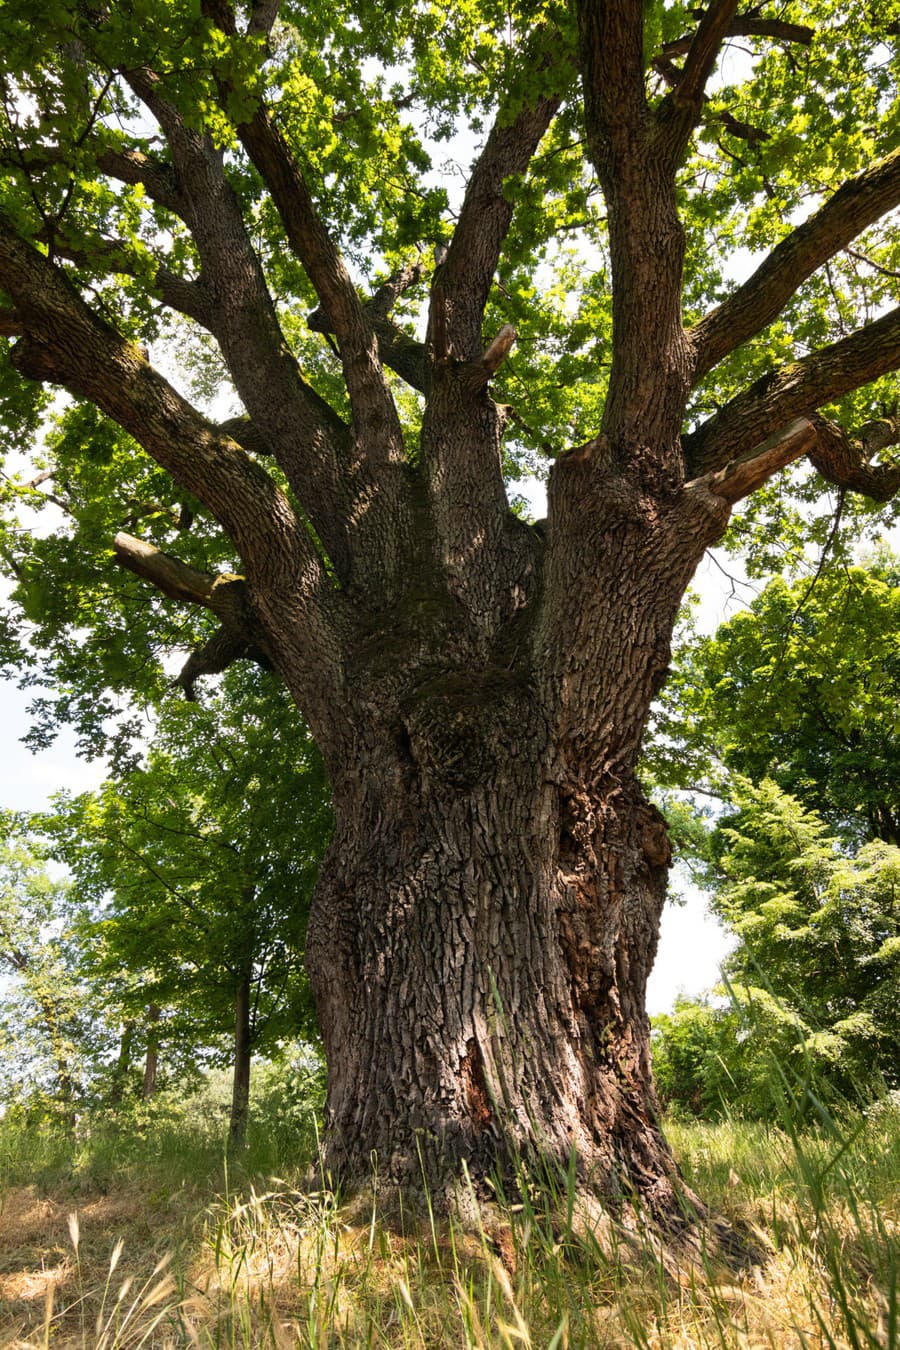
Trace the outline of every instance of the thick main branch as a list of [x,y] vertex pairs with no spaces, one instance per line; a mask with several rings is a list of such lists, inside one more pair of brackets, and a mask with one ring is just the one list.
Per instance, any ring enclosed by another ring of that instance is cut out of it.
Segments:
[[[378,358],[377,346],[351,277],[318,212],[300,167],[271,113],[260,98],[248,119],[237,124],[237,135],[272,196],[291,246],[303,265],[335,330],[351,404],[357,445],[373,464],[404,457],[402,432],[393,399]],[[232,39],[238,38],[234,10],[228,0],[203,0],[203,11]],[[225,105],[232,87],[221,81],[218,89]]]
[[445,259],[436,272],[432,292],[430,332],[437,360],[450,355],[461,361],[476,360],[482,349],[482,324],[485,307],[515,206],[503,187],[508,177],[525,173],[560,104],[560,96],[544,96],[510,121],[499,115],[470,175],[460,215]]
[[772,427],[782,426],[797,416],[810,416],[817,408],[900,367],[900,307],[838,342],[765,375],[696,430],[682,438],[688,463],[696,476],[712,471],[740,458],[769,435]]
[[250,571],[268,588],[280,584],[296,596],[298,579],[305,576],[319,588],[325,578],[311,541],[282,494],[265,471],[228,438],[217,431],[153,369],[138,348],[126,340],[87,306],[61,270],[19,236],[10,222],[0,214],[0,285],[12,298],[25,331],[13,350],[13,365],[29,378],[61,384],[77,395],[91,401],[132,435],[173,477],[180,486],[203,501],[227,531]]
[[696,352],[694,378],[696,382],[727,355],[774,320],[802,283],[862,231],[900,203],[900,149],[845,183],[812,217],[790,233],[750,277],[733,294],[688,332]]
[[715,0],[702,15],[699,25],[690,43],[684,65],[675,88],[662,103],[657,116],[658,124],[672,160],[680,160],[694,127],[699,120],[705,97],[705,90],[723,42],[731,29],[739,0]]
[[652,472],[676,473],[677,437],[689,385],[689,353],[683,334],[681,307],[684,232],[679,216],[675,186],[675,159],[645,98],[643,52],[643,11],[641,0],[611,0],[603,5],[582,0],[578,6],[587,140],[607,202],[612,280],[612,360],[602,428],[616,457],[623,463],[645,461]]
[[846,490],[859,493],[879,502],[889,501],[900,489],[900,463],[871,464],[870,458],[877,450],[900,443],[900,418],[894,417],[864,427],[856,437],[825,417],[815,416],[810,420],[816,431],[816,441],[808,456],[811,462],[826,480]]
[[184,191],[187,222],[200,257],[204,289],[209,298],[212,328],[247,412],[259,428],[324,543],[338,574],[344,579],[350,572],[350,551],[346,535],[346,497],[342,474],[348,439],[346,426],[303,378],[285,340],[261,266],[249,236],[237,197],[226,178],[222,156],[205,133],[187,125],[179,110],[167,98],[163,84],[152,71],[129,71],[128,82],[157,120],[166,137]]

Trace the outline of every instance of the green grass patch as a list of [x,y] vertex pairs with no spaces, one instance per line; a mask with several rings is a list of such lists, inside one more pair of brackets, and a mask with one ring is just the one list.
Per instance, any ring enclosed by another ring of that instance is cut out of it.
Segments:
[[900,1218],[900,1110],[888,1103],[867,1115],[826,1116],[800,1130],[751,1122],[671,1123],[668,1131],[687,1181],[723,1216],[754,1231],[769,1252],[765,1264],[739,1277],[697,1260],[674,1261],[646,1235],[623,1233],[601,1215],[586,1223],[562,1192],[551,1216],[522,1196],[499,1206],[484,1231],[474,1233],[425,1213],[383,1220],[376,1197],[341,1203],[325,1190],[308,1189],[315,1134],[299,1134],[289,1157],[276,1120],[269,1133],[261,1120],[240,1157],[228,1156],[216,1112],[146,1113],[132,1131],[99,1121],[70,1135],[50,1127],[0,1121],[0,1298],[8,1311],[0,1340],[20,1347],[156,1345],[362,1347],[653,1347],[692,1350],[696,1347],[892,1347],[898,1343],[898,1230]]

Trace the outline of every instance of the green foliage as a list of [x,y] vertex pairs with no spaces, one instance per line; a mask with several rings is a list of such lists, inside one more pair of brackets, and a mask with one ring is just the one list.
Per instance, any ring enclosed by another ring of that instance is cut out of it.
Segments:
[[26,1103],[31,1114],[70,1115],[86,1094],[88,1077],[106,1048],[103,1024],[94,1020],[93,1009],[79,971],[73,933],[76,909],[68,882],[52,877],[41,843],[26,834],[17,818],[7,815],[0,822],[2,837],[0,844],[0,1102],[8,1109],[14,1102]]
[[661,1103],[673,1118],[717,1118],[733,1095],[728,1089],[732,1079],[722,1060],[729,1028],[722,1010],[705,999],[691,1000],[679,995],[671,1013],[654,1016],[652,1020],[652,1049],[654,1078]]
[[[744,997],[767,1006],[769,994],[779,999],[786,1019],[795,1019],[800,1047],[835,1090],[846,1092],[882,1081],[897,1087],[900,1062],[900,942],[900,920],[894,904],[900,877],[900,849],[879,839],[863,845],[854,855],[845,854],[819,818],[767,779],[757,788],[741,782],[734,796],[738,812],[718,826],[717,884],[712,903],[740,940],[728,963],[729,975],[747,991]],[[768,988],[757,990],[761,971]]]
[[288,1041],[269,1059],[253,1063],[250,1089],[255,1108],[242,1154],[225,1159],[231,1088],[230,1073],[214,1068],[199,1076],[184,1075],[146,1100],[132,1099],[113,1110],[95,1099],[81,1104],[76,1126],[65,1126],[54,1112],[43,1112],[30,1102],[12,1102],[0,1119],[0,1193],[16,1185],[38,1185],[43,1191],[61,1185],[71,1196],[97,1189],[104,1193],[122,1183],[126,1175],[151,1189],[157,1205],[185,1186],[222,1185],[223,1166],[256,1176],[286,1175],[307,1168],[315,1158],[324,1090],[322,1061],[310,1044]]
[[680,651],[656,722],[656,738],[648,757],[653,774],[665,784],[681,788],[723,785],[722,768],[758,782],[766,775],[815,810],[850,843],[877,837],[894,844],[900,842],[900,597],[896,558],[882,551],[869,566],[834,566],[813,581],[773,580],[748,609],[719,627],[712,637],[690,640]]
[[108,783],[96,793],[57,800],[56,809],[39,821],[56,856],[72,869],[75,890],[83,907],[79,934],[82,962],[101,998],[118,1017],[140,1018],[150,1003],[162,1007],[169,1075],[202,1047],[221,1054],[234,1024],[234,994],[243,979],[252,985],[251,1044],[260,1053],[311,1020],[311,1006],[300,962],[309,900],[319,859],[331,830],[330,812],[320,759],[286,696],[267,675],[231,671],[208,704],[169,703],[163,710],[145,764]]
[[171,684],[163,661],[169,651],[198,644],[212,632],[210,615],[179,612],[135,577],[112,564],[111,541],[119,528],[135,533],[202,570],[234,570],[236,557],[195,499],[176,491],[167,474],[142,453],[136,443],[89,404],[66,404],[47,425],[38,467],[50,477],[36,488],[22,472],[10,475],[4,486],[6,513],[0,525],[0,551],[14,580],[0,637],[0,663],[35,692],[28,742],[37,750],[51,743],[63,723],[76,727],[80,751],[90,757],[109,752],[122,767],[134,762],[135,742],[146,734],[146,715],[167,696]]
[[[612,322],[605,212],[587,155],[574,58],[574,18],[558,0],[519,0],[500,9],[481,0],[436,5],[283,4],[270,40],[224,33],[193,0],[138,0],[103,13],[72,0],[39,6],[7,0],[0,21],[5,100],[0,135],[4,174],[0,204],[26,236],[67,257],[71,276],[129,334],[208,402],[222,371],[206,333],[157,302],[156,266],[193,278],[200,266],[188,229],[138,183],[120,183],[102,169],[106,152],[150,153],[166,162],[132,93],[108,72],[152,65],[191,126],[203,126],[225,150],[228,178],[249,223],[286,336],[310,383],[339,409],[346,405],[339,364],[323,338],[307,329],[306,317],[317,302],[257,174],[238,152],[236,126],[263,92],[310,182],[324,224],[348,257],[364,296],[400,262],[450,237],[459,205],[458,187],[495,111],[502,121],[538,94],[560,93],[563,105],[527,173],[506,183],[516,209],[485,318],[486,335],[513,322],[519,339],[495,384],[515,410],[504,463],[512,479],[597,432],[605,392]],[[779,16],[815,28],[812,47],[749,36],[723,66],[694,147],[680,170],[679,194],[686,236],[685,310],[691,322],[732,291],[749,258],[772,245],[837,184],[898,145],[897,52],[889,43],[893,4],[795,3]],[[29,624],[4,645],[7,664],[52,687],[37,705],[37,742],[45,743],[59,719],[77,723],[87,750],[103,750],[129,671],[139,701],[153,702],[162,693],[160,651],[195,640],[198,630],[109,568],[108,542],[117,528],[135,526],[190,562],[233,564],[213,522],[198,515],[130,442],[90,410],[67,410],[44,452],[67,515],[36,541],[8,522],[0,555]],[[692,415],[699,419],[777,363],[841,336],[889,304],[900,257],[898,233],[886,219],[802,286],[781,316],[719,367],[698,390]],[[806,472],[788,497],[773,486],[755,495],[731,535],[766,567],[827,529],[831,511],[820,480]],[[10,454],[39,453],[47,399],[0,362],[0,437]],[[648,99],[655,105],[667,92],[650,59],[660,45],[690,31],[696,17],[690,5],[647,2],[644,7]],[[845,399],[840,407],[856,426],[897,397],[888,376]],[[406,294],[395,315],[410,330],[422,325],[427,286]],[[421,414],[417,398],[404,393],[402,415],[413,448]],[[874,519],[868,505],[847,502],[844,523],[865,530]],[[766,136],[736,138],[721,119],[723,111]],[[189,531],[173,528],[186,504],[197,521]],[[128,718],[114,733],[121,747],[136,730]],[[72,632],[90,634],[72,658]],[[33,653],[50,652],[46,678]],[[115,271],[105,241],[117,243]]]
[[730,1002],[680,1001],[671,1016],[654,1019],[654,1061],[662,1098],[685,1112],[707,1116],[727,1110],[765,1117],[778,1113],[786,1096],[797,1110],[816,1109],[816,1101],[864,1100],[900,1083],[900,926],[895,901],[900,881],[900,849],[876,839],[850,854],[844,851],[820,818],[767,779],[758,787],[739,779],[734,788],[734,811],[720,822],[712,836],[715,859],[707,875],[712,907],[738,941],[725,963]]

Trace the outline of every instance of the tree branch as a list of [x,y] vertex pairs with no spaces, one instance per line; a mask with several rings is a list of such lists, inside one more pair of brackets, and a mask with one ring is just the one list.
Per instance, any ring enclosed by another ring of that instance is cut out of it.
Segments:
[[247,28],[248,34],[263,34],[268,38],[276,20],[283,0],[253,0]]
[[[88,138],[84,145],[96,147],[96,163],[101,172],[121,182],[133,185],[141,184],[152,201],[182,219],[186,219],[187,203],[179,185],[175,171],[171,166],[141,151],[130,148],[117,148],[97,142],[95,138]],[[0,165],[29,175],[67,163],[67,150],[61,146],[48,145],[28,149],[14,155],[0,155]]]
[[580,0],[577,4],[587,132],[592,156],[606,188],[607,181],[620,157],[632,158],[645,143],[649,131],[648,112],[644,90],[643,7],[641,0],[607,0],[606,4],[592,0]]
[[809,419],[799,418],[775,433],[750,451],[744,458],[730,462],[723,468],[704,475],[685,484],[685,492],[695,494],[710,493],[732,505],[758,488],[775,473],[813,450],[817,439],[816,430]]
[[170,598],[180,602],[198,604],[211,610],[224,619],[235,616],[247,605],[245,580],[233,574],[215,575],[201,571],[154,546],[125,532],[118,532],[114,538],[113,545],[116,563],[151,583]]
[[[679,126],[666,140],[665,127],[646,103],[643,51],[643,0],[579,0],[579,21],[587,140],[607,204],[612,282],[612,358],[602,428],[619,463],[650,462],[645,449],[650,444],[660,448],[650,456],[657,461],[673,443],[673,427],[683,408],[690,355],[684,337],[681,313],[684,235],[677,202],[674,146]],[[647,352],[657,353],[660,362],[648,361]]]
[[322,224],[303,177],[285,141],[268,111],[259,107],[250,122],[237,127],[239,137],[271,193],[282,220],[289,241],[311,279],[323,308],[333,325],[341,354],[346,385],[351,399],[357,443],[374,463],[384,458],[401,459],[403,454],[402,433],[393,400],[382,373],[373,334],[346,267]]
[[[426,393],[426,348],[424,343],[413,338],[389,318],[390,310],[402,293],[420,280],[424,271],[424,264],[420,259],[401,268],[380,287],[365,305],[366,314],[378,344],[378,354],[380,362],[401,376],[404,381],[421,393]],[[334,326],[323,308],[319,307],[307,316],[310,330],[328,335],[334,335]]]
[[[351,404],[357,446],[375,466],[386,460],[401,461],[404,453],[402,432],[394,402],[378,358],[377,346],[351,278],[334,243],[325,228],[295,157],[264,103],[260,100],[248,120],[236,126],[238,137],[268,189],[284,225],[289,242],[306,270],[334,330],[341,353],[345,381]],[[202,10],[230,37],[238,36],[233,8],[226,0],[202,0]],[[219,92],[225,106],[232,86],[220,81]]]
[[[807,46],[811,45],[816,32],[811,27],[776,18],[765,18],[758,15],[736,15],[727,26],[726,37],[770,37],[778,41]],[[677,39],[664,43],[661,49],[662,58],[670,60],[688,53],[696,35],[688,33]],[[704,13],[702,9],[694,10],[695,17],[702,18]]]
[[244,414],[230,418],[219,424],[218,429],[222,434],[228,436],[238,444],[255,455],[269,456],[273,453],[249,415]]
[[[412,337],[391,320],[374,317],[370,323],[377,342],[379,361],[400,376],[407,384],[421,393],[426,393],[428,387],[427,368],[427,350],[425,344]],[[308,321],[311,330],[329,335],[334,333],[333,325],[320,307],[309,316]]]
[[504,242],[510,226],[514,205],[504,192],[504,183],[510,176],[525,173],[561,102],[561,96],[543,96],[531,107],[525,108],[507,124],[500,113],[474,166],[446,257],[433,276],[429,338],[437,360],[453,357],[464,362],[476,360],[481,350],[483,315]]
[[[55,234],[53,242],[53,254],[86,268],[96,270],[100,268],[108,273],[135,277],[143,274],[139,262],[124,241],[97,237],[89,241],[88,245],[73,243],[63,235]],[[202,327],[211,332],[214,327],[214,316],[208,296],[202,283],[183,278],[160,262],[154,276],[153,285],[164,306],[192,318]]]
[[873,465],[869,461],[873,454],[889,445],[900,443],[900,417],[887,418],[863,427],[858,436],[853,436],[836,424],[816,414],[798,419],[778,431],[742,458],[686,484],[685,491],[693,494],[710,493],[732,505],[759,487],[775,473],[805,455],[824,478],[844,490],[857,492],[879,502],[886,502],[900,490],[900,464]]
[[683,113],[683,134],[688,135],[699,116],[705,89],[723,42],[728,35],[736,13],[738,0],[713,0],[708,9],[703,12],[699,25],[691,41],[677,87],[670,99],[672,104]]
[[113,545],[117,563],[152,584],[173,600],[203,605],[217,615],[221,622],[220,628],[199,650],[192,652],[178,678],[188,700],[194,700],[194,683],[201,675],[220,673],[237,659],[250,659],[270,669],[272,663],[265,652],[263,635],[251,607],[244,578],[231,574],[212,575],[201,571],[133,536],[120,532],[115,537]]
[[842,340],[824,348],[803,359],[781,367],[758,380],[696,430],[682,438],[688,465],[695,477],[720,468],[732,461],[739,460],[755,445],[763,441],[772,426],[780,426],[799,415],[809,418],[816,409],[900,366],[900,306]]
[[138,150],[105,148],[98,155],[98,167],[109,176],[126,183],[142,185],[152,200],[181,219],[187,219],[188,204],[179,184],[177,174],[172,167]]
[[367,308],[371,319],[386,319],[401,296],[409,289],[420,282],[424,276],[425,266],[423,260],[419,256],[415,261],[411,261],[398,268],[377,290],[368,303]]
[[803,282],[826,261],[846,246],[855,236],[900,203],[900,149],[845,183],[817,212],[784,239],[746,282],[688,332],[696,350],[695,383],[722,359],[772,321]]
[[[251,572],[266,575],[271,585],[281,573],[283,584],[290,587],[292,571],[322,570],[310,540],[283,495],[262,468],[210,424],[149,365],[140,350],[89,309],[61,269],[19,236],[12,225],[0,212],[0,285],[11,297],[26,330],[11,353],[14,366],[28,378],[62,384],[72,392],[91,401],[132,435],[186,490],[202,500],[227,531]],[[255,522],[265,517],[280,542],[275,550],[261,538]],[[275,553],[284,550],[283,562],[275,564]]]
[[[510,596],[510,568],[520,564],[520,549],[533,547],[533,538],[517,540],[510,534],[508,502],[502,472],[501,442],[506,413],[486,393],[485,386],[513,342],[514,330],[507,325],[500,339],[483,352],[482,326],[485,308],[514,209],[503,187],[510,175],[525,172],[561,101],[557,95],[546,95],[505,123],[501,111],[473,168],[451,243],[433,276],[427,342],[427,403],[421,435],[422,453],[440,551],[447,563],[452,585],[476,624],[490,630]],[[471,566],[475,556],[483,561],[477,569]]]
[[869,424],[855,437],[833,422],[818,416],[810,419],[816,431],[816,442],[809,454],[810,461],[827,480],[844,489],[860,493],[878,502],[889,501],[900,489],[900,464],[870,464],[870,457],[880,449],[900,443],[900,416]]
[[323,399],[305,382],[283,336],[259,260],[253,248],[236,197],[225,176],[221,156],[205,133],[186,126],[178,110],[166,99],[158,78],[150,71],[132,71],[126,79],[157,120],[166,136],[180,180],[191,187],[186,219],[199,254],[216,337],[244,405],[303,505],[342,579],[346,578],[351,568],[346,528],[341,460],[347,451],[347,428]]

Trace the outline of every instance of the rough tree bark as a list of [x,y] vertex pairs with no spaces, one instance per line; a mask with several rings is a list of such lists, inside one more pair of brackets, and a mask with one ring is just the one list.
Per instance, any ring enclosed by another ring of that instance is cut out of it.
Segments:
[[[472,173],[450,246],[432,281],[427,342],[418,344],[387,317],[402,280],[367,304],[360,300],[273,114],[260,100],[236,131],[320,300],[313,326],[335,337],[352,411],[346,424],[307,386],[284,341],[250,233],[211,140],[183,119],[160,77],[146,70],[122,73],[158,123],[168,159],[103,154],[102,171],[143,189],[190,228],[200,261],[199,281],[156,279],[163,301],[198,318],[216,337],[249,415],[217,428],[204,421],[74,289],[63,270],[0,221],[0,282],[12,301],[2,331],[20,335],[11,359],[23,376],[60,383],[113,417],[217,517],[243,560],[244,576],[208,577],[120,536],[119,559],[173,598],[210,607],[223,622],[216,647],[191,659],[190,681],[241,654],[263,660],[284,678],[319,742],[332,783],[337,830],[315,894],[306,955],[329,1065],[327,1162],[349,1180],[368,1178],[374,1154],[381,1177],[458,1199],[464,1170],[483,1196],[491,1173],[543,1157],[566,1169],[573,1157],[582,1186],[616,1205],[635,1198],[667,1226],[681,1221],[678,1174],[656,1118],[645,1001],[671,856],[665,824],[635,777],[643,727],[666,672],[675,613],[703,551],[723,533],[733,504],[802,454],[840,484],[884,497],[897,488],[900,471],[870,464],[870,447],[814,417],[822,403],[900,365],[900,325],[896,312],[772,375],[684,435],[690,392],[705,372],[771,320],[821,262],[900,199],[896,155],[834,195],[723,305],[690,331],[681,320],[683,241],[675,183],[723,37],[741,29],[733,0],[714,2],[681,48],[671,92],[654,107],[646,101],[641,0],[579,0],[579,45],[531,106],[500,114]],[[602,424],[587,444],[560,453],[550,478],[547,526],[532,529],[509,513],[499,454],[506,415],[487,388],[513,337],[482,335],[484,309],[512,213],[503,180],[526,169],[563,96],[571,97],[579,66],[589,146],[608,206],[614,324],[609,392]],[[425,397],[421,445],[408,455],[386,372],[395,370]],[[304,514],[300,516],[263,466],[260,447],[277,462]],[[203,11],[232,37],[238,24],[228,3],[207,0]]]

